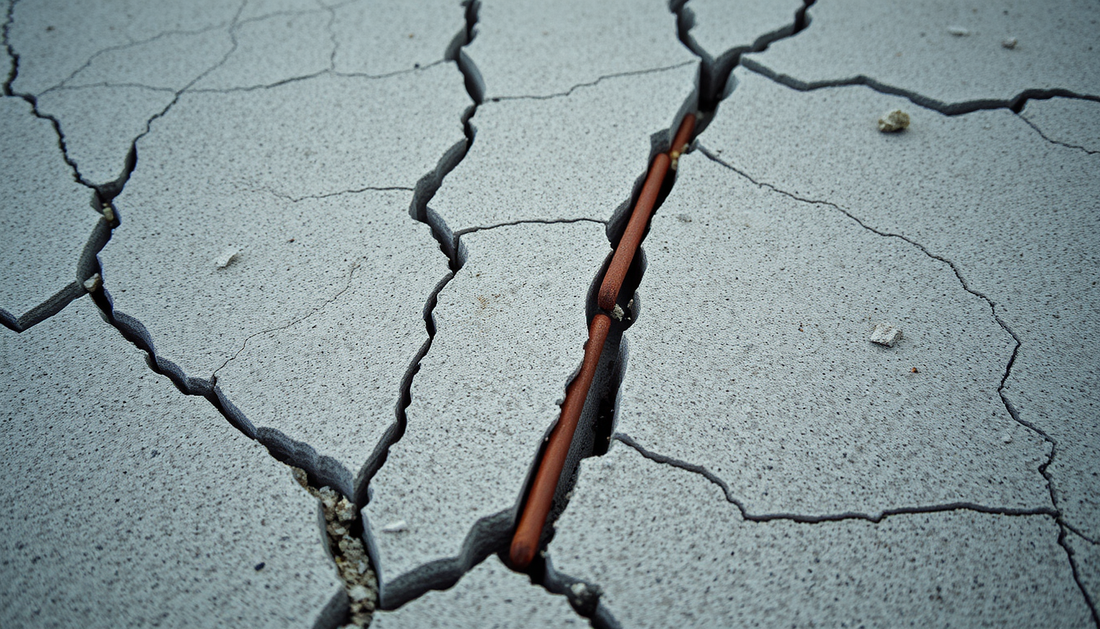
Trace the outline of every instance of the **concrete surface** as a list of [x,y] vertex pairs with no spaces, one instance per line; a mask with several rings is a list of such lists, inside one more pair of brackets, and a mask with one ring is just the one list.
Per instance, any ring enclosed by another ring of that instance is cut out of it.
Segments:
[[[605,591],[601,601],[623,626],[640,627],[753,625],[762,627],[837,626],[891,627],[896,625],[1058,627],[1086,626],[1090,619],[1062,550],[1057,545],[1058,529],[1050,516],[1001,516],[964,511],[893,516],[877,524],[856,520],[811,524],[786,521],[746,522],[717,486],[698,474],[649,460],[617,441],[603,458],[584,461],[572,502],[560,521],[549,551],[558,569],[599,585]],[[625,557],[661,557],[661,561],[632,562]]]
[[582,627],[587,624],[572,610],[564,597],[552,595],[541,589],[532,587],[527,576],[510,571],[496,556],[492,556],[473,568],[453,588],[440,592],[432,591],[395,611],[377,613],[372,624],[376,629],[456,629],[477,628],[494,629],[540,627]]
[[0,135],[7,146],[0,161],[0,175],[5,183],[0,192],[0,226],[4,234],[4,245],[0,250],[0,269],[4,278],[0,292],[0,316],[7,325],[21,328],[34,323],[82,293],[77,268],[84,249],[100,217],[90,206],[92,191],[74,181],[49,122],[34,118],[30,104],[19,98],[3,97],[0,101]]
[[230,426],[204,399],[181,396],[167,380],[153,373],[142,363],[141,354],[101,319],[89,297],[83,297],[52,318],[17,337],[9,333],[0,336],[3,405],[0,462],[5,480],[0,501],[0,520],[6,533],[0,542],[0,624],[6,627],[98,627],[143,626],[182,627],[240,625],[291,627],[318,620],[339,580],[322,544],[314,500],[292,480],[289,469]]
[[642,72],[684,64],[692,64],[694,57],[676,38],[675,17],[662,0],[589,2],[578,0],[549,4],[535,0],[509,2],[491,1],[482,2],[478,15],[477,37],[465,51],[476,63],[486,87],[486,97],[543,97],[565,93],[577,86],[596,82],[602,77]]
[[[621,388],[616,429],[649,451],[708,469],[754,514],[791,513],[814,515],[860,513],[878,517],[884,510],[965,502],[1020,510],[1049,507],[1050,494],[1037,468],[1048,458],[1049,444],[1012,419],[996,393],[1015,342],[995,321],[987,303],[964,290],[951,268],[903,240],[876,235],[831,206],[805,203],[754,183],[697,152],[681,159],[676,186],[655,218],[645,246],[649,266],[640,288],[642,311],[628,335],[629,366]],[[882,321],[902,329],[903,337],[893,349],[871,344],[872,330]]]
[[[447,574],[461,574],[458,567],[471,562],[486,538],[507,535],[532,461],[542,440],[558,417],[566,386],[580,365],[587,333],[584,296],[608,249],[602,223],[579,223],[514,225],[474,232],[462,237],[468,257],[465,265],[439,294],[435,309],[436,335],[412,386],[407,426],[401,439],[390,447],[387,461],[371,482],[372,497],[364,512],[377,544],[381,599],[384,608],[405,598],[412,589]],[[404,521],[406,530],[384,533],[383,528]],[[460,461],[478,461],[478,466],[464,465]]]
[[[900,235],[953,265],[968,289],[987,298],[1020,345],[1003,390],[1022,422],[1044,432],[1056,445],[1053,462],[1046,472],[1051,476],[1059,508],[1066,510],[1067,521],[1096,540],[1100,530],[1100,479],[1095,474],[1100,437],[1093,356],[1097,351],[1097,282],[1100,184],[1098,156],[1047,142],[1027,122],[1005,109],[950,117],[906,104],[902,99],[857,86],[800,93],[739,69],[740,85],[722,107],[738,114],[718,118],[700,139],[704,147],[751,178],[807,200],[831,203],[877,232]],[[911,112],[912,126],[901,135],[882,135],[874,126],[879,114],[899,106]],[[1067,326],[1079,331],[1069,338]]]
[[607,221],[619,207],[629,202],[635,181],[646,171],[653,134],[666,145],[671,141],[667,129],[675,129],[677,112],[694,91],[695,68],[685,65],[678,68],[604,80],[597,85],[580,87],[566,97],[491,101],[481,104],[471,122],[477,133],[467,157],[450,173],[430,204],[456,230],[489,226],[521,220],[553,220],[583,218]]
[[[1100,146],[1097,5],[1089,0],[1043,3],[817,2],[801,18],[798,3],[578,3],[339,0],[0,0],[7,68],[1,100],[6,281],[2,338],[3,399],[0,427],[9,481],[2,514],[13,523],[0,547],[0,626],[97,625],[167,625],[364,626],[382,585],[378,623],[623,626],[1100,626],[1100,415],[1097,394]],[[696,102],[704,103],[700,137],[651,227],[629,329],[609,340],[581,441],[619,431],[608,455],[569,469],[556,503],[549,557],[521,575],[499,563],[535,456],[582,355],[589,292],[652,155]],[[340,508],[322,511],[274,459],[292,463],[311,490]],[[896,108],[911,118],[907,131],[880,134],[875,121]],[[877,322],[904,331],[893,348],[870,343]],[[95,189],[118,220],[104,220],[90,205]],[[605,592],[593,610],[577,579]],[[764,49],[727,77],[746,45]]]
[[[788,77],[796,85],[828,84],[863,77],[915,96],[919,100],[943,104],[980,103],[1006,103],[1028,90],[1062,90],[1072,94],[1100,96],[1100,5],[1091,0],[1059,0],[1045,3],[930,0],[926,2],[864,0],[840,3],[821,2],[809,8],[810,26],[798,36],[775,43],[764,52],[747,56],[744,63]],[[1017,40],[1012,49],[1004,45],[1005,40]]]

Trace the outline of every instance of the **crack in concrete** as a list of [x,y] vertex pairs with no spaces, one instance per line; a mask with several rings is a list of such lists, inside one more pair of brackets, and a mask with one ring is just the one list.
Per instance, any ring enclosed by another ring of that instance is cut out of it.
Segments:
[[254,187],[250,191],[269,193],[272,196],[283,199],[293,204],[306,200],[318,200],[347,195],[359,194],[367,192],[388,191],[398,191],[415,192],[414,188],[406,186],[368,186],[364,187],[320,194],[308,195],[297,197],[277,191],[269,187]]
[[950,267],[964,290],[986,302],[995,320],[1004,331],[1011,336],[1015,344],[997,390],[1000,399],[1013,420],[1038,435],[1050,445],[1050,451],[1046,461],[1039,466],[1038,471],[1046,481],[1053,508],[1050,513],[1061,528],[1059,543],[1065,550],[1070,563],[1074,566],[1074,576],[1092,611],[1094,619],[1098,619],[1096,607],[1088,597],[1081,580],[1077,576],[1077,569],[1073,559],[1073,554],[1064,540],[1068,526],[1058,505],[1058,494],[1052,476],[1048,470],[1057,455],[1058,442],[1032,423],[1022,418],[1004,391],[1005,386],[1019,353],[1022,342],[1019,337],[997,312],[995,302],[985,294],[970,287],[955,263],[932,252],[923,245],[903,235],[875,229],[839,205],[828,201],[804,198],[781,189],[770,183],[758,181],[745,172],[722,160],[700,144],[699,149],[706,157],[723,166],[759,187],[768,189],[803,203],[830,207],[846,216],[864,229],[882,237],[897,238],[917,248],[925,255]]
[[351,265],[346,283],[336,294],[308,313],[285,324],[256,332],[249,335],[245,338],[240,347],[232,356],[228,358],[217,368],[213,372],[210,378],[211,384],[217,384],[217,374],[239,356],[246,348],[249,341],[257,336],[288,329],[308,319],[314,315],[324,311],[326,307],[336,301],[341,296],[350,289],[356,272],[361,264],[361,260],[357,260]]
[[919,106],[950,116],[961,115],[981,110],[1008,109],[1019,114],[1030,100],[1043,100],[1059,97],[1100,102],[1100,95],[1081,94],[1061,88],[1040,89],[1036,88],[1027,89],[1008,99],[981,99],[948,104],[912,91],[883,83],[862,74],[844,79],[805,82],[785,74],[775,72],[755,60],[747,59],[740,64],[746,69],[787,87],[802,92],[806,92],[836,87],[865,86],[884,94],[902,97]]
[[1022,120],[1039,134],[1043,139],[1052,144],[1061,146],[1067,148],[1083,151],[1087,154],[1092,155],[1100,154],[1100,151],[1095,150],[1091,150],[1085,147],[1053,139],[1047,136],[1040,127],[1028,118],[1022,111],[1018,116]]
[[541,224],[545,225],[554,224],[569,224],[582,222],[586,222],[598,224],[606,226],[608,221],[584,217],[578,218],[554,219],[526,219],[507,222],[486,226],[478,226],[466,228],[454,233],[456,241],[466,234],[470,234],[482,231],[511,226],[533,224]]
[[575,90],[595,86],[605,80],[663,72],[684,67],[695,63],[695,61],[688,61],[667,66],[609,74],[601,76],[592,81],[576,84],[565,91],[547,95],[519,95],[490,97],[490,102],[498,102],[516,100],[548,100],[570,96]]

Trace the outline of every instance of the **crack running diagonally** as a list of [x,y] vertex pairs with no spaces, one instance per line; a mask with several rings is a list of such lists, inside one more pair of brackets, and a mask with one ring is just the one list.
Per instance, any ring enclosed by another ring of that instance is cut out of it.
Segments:
[[1046,135],[1038,125],[1028,118],[1025,114],[1021,112],[1018,117],[1037,132],[1043,139],[1052,144],[1058,145],[1067,148],[1082,151],[1087,154],[1092,155],[1100,154],[1100,150],[1092,150],[1083,146],[1072,144],[1062,141],[1053,139]]
[[603,81],[617,78],[650,74],[676,69],[698,63],[694,59],[676,64],[653,68],[622,72],[599,76],[595,80],[574,85],[566,91],[545,95],[524,95],[496,96],[488,99],[493,102],[497,102],[517,100],[547,100],[571,96],[577,89],[595,86]]

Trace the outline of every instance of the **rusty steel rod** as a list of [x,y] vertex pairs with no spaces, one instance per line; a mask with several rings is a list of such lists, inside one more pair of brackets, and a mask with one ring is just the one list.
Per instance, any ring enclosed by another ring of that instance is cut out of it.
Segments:
[[510,547],[510,560],[517,569],[525,569],[535,557],[545,522],[550,510],[580,416],[593,381],[610,327],[610,318],[602,313],[596,315],[591,322],[581,370],[568,388],[559,419],[547,440],[547,444]]
[[613,310],[627,273],[643,237],[669,168],[674,170],[682,151],[686,150],[695,126],[696,119],[694,115],[689,113],[684,118],[674,138],[668,154],[662,153],[655,158],[622,237],[617,247],[600,288],[598,296],[598,306],[605,310]]

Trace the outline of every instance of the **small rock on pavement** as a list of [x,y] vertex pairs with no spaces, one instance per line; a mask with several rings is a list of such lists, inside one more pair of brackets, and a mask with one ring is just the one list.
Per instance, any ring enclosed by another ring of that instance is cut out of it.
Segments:
[[883,132],[895,132],[907,129],[910,123],[910,118],[908,114],[899,109],[895,109],[883,115],[878,121],[879,130]]
[[901,330],[884,323],[878,323],[875,327],[870,338],[871,342],[888,347],[894,347],[898,341],[902,336]]

